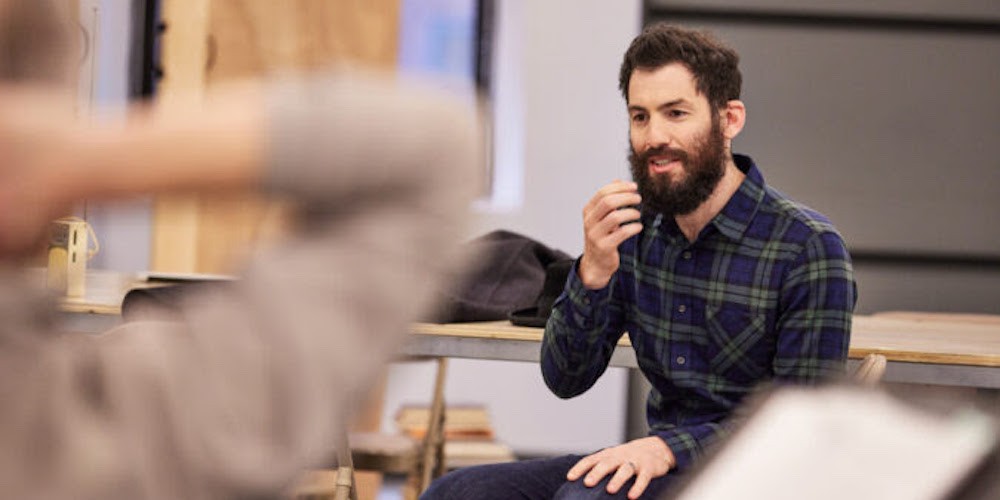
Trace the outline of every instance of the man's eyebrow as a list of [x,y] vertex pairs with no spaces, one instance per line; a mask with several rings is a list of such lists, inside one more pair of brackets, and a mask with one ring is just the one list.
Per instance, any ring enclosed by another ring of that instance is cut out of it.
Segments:
[[[660,110],[664,109],[668,109],[678,105],[684,104],[688,102],[685,98],[679,98],[659,105],[656,109]],[[644,112],[648,111],[645,107],[633,104],[628,106],[628,110],[631,112]]]
[[659,110],[666,109],[674,107],[678,105],[685,104],[689,101],[683,98],[679,98],[662,104],[657,107]]

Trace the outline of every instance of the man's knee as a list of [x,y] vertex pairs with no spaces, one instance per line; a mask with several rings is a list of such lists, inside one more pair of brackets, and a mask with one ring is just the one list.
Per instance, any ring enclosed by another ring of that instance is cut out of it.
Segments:
[[540,499],[549,500],[557,489],[563,485],[568,469],[582,458],[573,454],[560,457],[496,464],[459,469],[436,480],[421,498],[423,500],[507,500],[511,498]]
[[607,492],[607,486],[611,476],[607,476],[601,481],[593,487],[588,487],[584,484],[582,479],[575,481],[567,481],[556,493],[552,500],[607,500],[619,498],[626,498],[627,490],[631,487],[632,481],[627,482],[621,489],[617,495],[612,495]]
[[[609,494],[606,487],[614,475],[607,475],[599,483],[592,487],[588,487],[584,484],[582,479],[575,481],[568,481],[553,495],[553,500],[595,500],[628,499],[627,494],[634,484],[635,479],[631,478],[623,484],[616,494]],[[652,479],[642,494],[641,499],[655,499],[662,495],[671,485],[677,474],[673,474]]]
[[504,490],[496,483],[500,480],[493,466],[480,466],[460,469],[448,473],[432,482],[429,488],[420,496],[420,500],[456,500],[476,498],[487,498],[488,492]]

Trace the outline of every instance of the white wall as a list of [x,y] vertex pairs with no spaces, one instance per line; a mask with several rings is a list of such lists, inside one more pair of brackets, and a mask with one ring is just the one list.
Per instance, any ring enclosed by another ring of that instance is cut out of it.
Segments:
[[[91,99],[90,108],[105,115],[120,115],[128,96],[128,53],[130,45],[130,2],[123,0],[79,0],[82,27],[89,36],[87,59],[83,65],[81,73],[81,99]],[[92,268],[132,271],[147,270],[149,265],[151,229],[150,220],[151,210],[148,198],[117,203],[112,205],[88,203],[76,209],[79,215],[84,215],[93,227],[101,245],[100,252],[87,264]]]
[[[627,178],[627,124],[624,105],[617,89],[617,75],[622,53],[641,27],[641,2],[637,0],[580,0],[573,2],[546,0],[499,0],[497,5],[498,31],[495,78],[497,168],[521,168],[523,176],[511,175],[521,190],[521,206],[483,209],[474,228],[476,236],[497,228],[512,229],[575,255],[582,250],[581,210],[594,191],[615,178]],[[537,364],[455,360],[450,365],[446,397],[450,403],[482,403],[488,406],[499,439],[523,454],[548,454],[589,451],[620,442],[624,437],[626,401],[626,374],[624,369],[610,369],[592,390],[580,397],[563,402],[551,394],[544,385]],[[429,365],[398,365],[391,370],[385,403],[384,429],[393,429],[392,416],[402,402],[425,403],[430,399],[433,368]]]

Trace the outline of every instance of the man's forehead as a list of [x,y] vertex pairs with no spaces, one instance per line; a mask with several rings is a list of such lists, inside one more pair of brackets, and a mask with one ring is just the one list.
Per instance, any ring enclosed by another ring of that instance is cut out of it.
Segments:
[[707,98],[698,90],[694,76],[686,66],[680,63],[672,63],[656,68],[638,68],[634,70],[629,81],[628,94],[630,106],[657,107],[668,102],[681,101],[695,103],[703,100],[707,105]]

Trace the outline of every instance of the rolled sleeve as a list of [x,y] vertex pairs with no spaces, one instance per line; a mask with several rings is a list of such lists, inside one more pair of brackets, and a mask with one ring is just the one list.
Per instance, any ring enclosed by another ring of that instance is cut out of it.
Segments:
[[675,427],[654,432],[653,434],[663,439],[674,455],[676,461],[673,468],[680,470],[684,470],[688,468],[703,456],[706,450],[721,439],[727,436],[730,432],[727,426],[719,423],[707,423],[698,425]]

